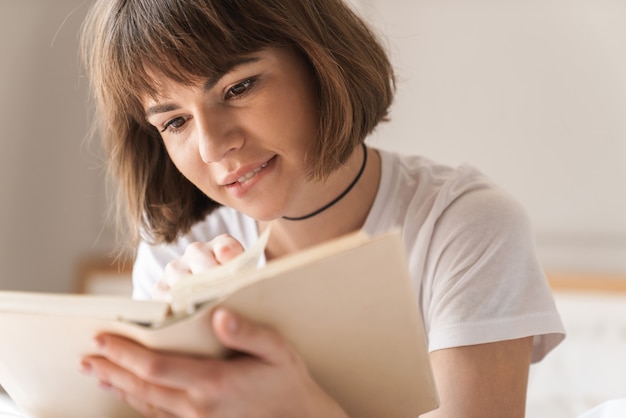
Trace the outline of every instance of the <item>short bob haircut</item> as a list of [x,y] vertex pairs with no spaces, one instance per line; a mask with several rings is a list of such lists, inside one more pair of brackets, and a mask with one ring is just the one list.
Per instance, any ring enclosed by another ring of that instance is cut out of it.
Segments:
[[351,153],[388,113],[395,91],[394,73],[386,52],[372,31],[342,0],[97,0],[84,22],[81,41],[84,62],[95,98],[98,120],[110,171],[118,186],[118,215],[123,211],[131,225],[132,246],[141,238],[154,243],[170,243],[219,206],[179,173],[168,155],[157,130],[146,122],[142,99],[156,95],[158,88],[148,70],[156,71],[173,81],[190,85],[200,80],[222,75],[236,59],[269,47],[293,47],[308,60],[315,76],[319,114],[319,125],[317,139],[306,163],[310,178],[322,179],[345,162]]

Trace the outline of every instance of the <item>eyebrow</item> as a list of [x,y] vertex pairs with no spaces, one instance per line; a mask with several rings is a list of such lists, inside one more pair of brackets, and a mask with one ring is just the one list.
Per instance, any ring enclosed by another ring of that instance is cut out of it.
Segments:
[[[229,63],[225,70],[220,72],[206,81],[203,86],[204,91],[209,91],[228,73],[243,65],[257,62],[261,60],[261,58],[257,56],[245,56],[236,59]],[[157,104],[146,109],[145,117],[146,121],[156,114],[168,112],[179,109],[178,105],[171,103],[164,104]]]

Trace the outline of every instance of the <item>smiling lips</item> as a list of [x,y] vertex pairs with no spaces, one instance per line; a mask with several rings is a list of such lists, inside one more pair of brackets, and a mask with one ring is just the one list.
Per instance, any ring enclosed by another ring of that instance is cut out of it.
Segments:
[[255,176],[256,174],[268,165],[267,161],[260,166],[254,169],[248,173],[242,176],[238,179],[237,180],[238,183],[243,183],[248,180]]

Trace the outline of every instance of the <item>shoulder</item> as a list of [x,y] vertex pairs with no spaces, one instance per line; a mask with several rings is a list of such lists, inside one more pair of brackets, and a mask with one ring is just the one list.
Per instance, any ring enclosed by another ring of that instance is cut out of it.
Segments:
[[420,156],[405,156],[386,151],[380,151],[382,167],[379,193],[373,207],[370,226],[384,223],[384,219],[395,219],[396,226],[403,226],[415,231],[444,226],[467,227],[473,225],[479,228],[487,224],[504,222],[523,223],[526,216],[524,210],[518,201],[475,168],[468,165],[453,166],[442,164]]
[[515,339],[531,335],[535,336],[534,360],[540,358],[562,339],[563,329],[534,247],[534,235],[528,214],[518,200],[475,168],[465,165],[454,167],[441,164],[419,156],[402,156],[381,151],[382,165],[380,210],[372,219],[371,225],[373,230],[381,225],[400,227],[403,233],[411,274],[421,306],[431,351],[441,349]]
[[[460,280],[465,280],[471,277],[484,283],[504,277],[512,278],[518,276],[507,270],[523,263],[525,272],[537,275],[539,268],[535,259],[534,238],[531,223],[523,206],[512,196],[476,169],[467,165],[452,167],[437,163],[422,157],[408,157],[391,154],[383,157],[383,164],[387,163],[386,197],[381,201],[381,212],[376,214],[376,227],[393,218],[394,226],[401,228],[414,280],[425,296],[432,295],[436,288],[452,286]],[[473,274],[459,274],[470,270]]]

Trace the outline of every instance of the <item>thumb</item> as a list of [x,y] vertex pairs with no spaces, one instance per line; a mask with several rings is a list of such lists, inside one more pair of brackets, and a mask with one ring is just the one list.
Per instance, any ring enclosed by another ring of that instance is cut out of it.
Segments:
[[290,357],[292,349],[285,339],[273,330],[264,326],[255,323],[238,315],[227,309],[219,307],[214,312],[212,316],[212,326],[216,337],[223,345],[230,349],[250,355],[270,364],[278,364],[284,359]]

